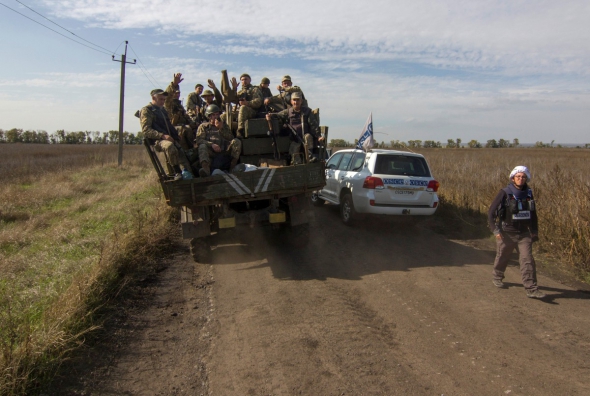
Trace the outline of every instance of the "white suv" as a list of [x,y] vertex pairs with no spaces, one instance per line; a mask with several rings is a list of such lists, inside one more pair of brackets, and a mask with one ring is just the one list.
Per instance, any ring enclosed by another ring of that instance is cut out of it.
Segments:
[[435,214],[439,200],[437,194],[439,183],[432,177],[428,164],[423,156],[415,153],[380,149],[374,149],[366,152],[356,149],[348,149],[335,152],[326,163],[326,186],[312,195],[313,205],[320,206],[326,201],[340,206],[341,218],[345,224],[352,224],[357,214],[398,215],[422,216]]

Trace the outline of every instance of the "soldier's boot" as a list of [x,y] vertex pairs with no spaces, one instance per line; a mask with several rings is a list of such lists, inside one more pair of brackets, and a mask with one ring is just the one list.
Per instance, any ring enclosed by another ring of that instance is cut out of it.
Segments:
[[201,168],[199,171],[199,176],[202,177],[206,177],[210,176],[211,172],[210,169],[210,165],[208,162],[204,161],[202,162],[201,163]]
[[238,160],[237,158],[232,158],[230,166],[230,171],[234,169],[237,164]]

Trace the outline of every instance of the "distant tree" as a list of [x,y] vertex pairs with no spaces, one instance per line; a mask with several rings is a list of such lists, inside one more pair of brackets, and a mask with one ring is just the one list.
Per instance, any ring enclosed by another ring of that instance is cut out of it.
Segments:
[[426,140],[425,142],[424,140],[423,147],[426,148],[441,148],[442,146],[441,142],[440,141]]
[[457,147],[456,144],[455,140],[451,139],[447,139],[446,149],[447,148],[455,148]]
[[586,143],[584,146],[584,148],[589,149],[590,147],[590,143]]
[[482,145],[476,140],[472,140],[468,143],[468,147],[471,148],[482,148]]
[[554,144],[555,140],[552,140],[550,144],[550,147],[554,147]]
[[510,145],[509,141],[501,138],[498,142],[498,147],[501,148],[508,148]]
[[343,139],[331,139],[329,145],[331,147],[347,147],[351,144]]
[[3,129],[0,129],[0,143],[5,143],[5,133]]
[[461,148],[462,139],[458,138],[456,140],[456,148]]
[[109,144],[118,144],[119,132],[120,131],[111,130],[108,132],[109,140]]
[[495,139],[492,139],[488,140],[485,147],[488,148],[497,148],[499,147],[497,141]]
[[65,130],[61,129],[63,130],[57,130],[55,136],[56,134],[56,137],[57,143],[62,144],[66,143],[65,140]]
[[418,148],[422,147],[422,141],[420,140],[409,140],[407,144],[408,147],[411,148]]
[[519,144],[519,140],[518,138],[514,138],[513,141],[512,146],[516,148],[517,147],[521,144]]
[[22,141],[21,136],[23,132],[23,130],[21,129],[13,128],[5,132],[5,138],[7,143],[17,143]]
[[549,147],[549,145],[542,142],[542,141],[538,141],[536,142],[534,147],[537,148],[544,148]]
[[394,140],[390,141],[390,147],[393,149],[402,149],[406,147],[405,143],[399,140]]

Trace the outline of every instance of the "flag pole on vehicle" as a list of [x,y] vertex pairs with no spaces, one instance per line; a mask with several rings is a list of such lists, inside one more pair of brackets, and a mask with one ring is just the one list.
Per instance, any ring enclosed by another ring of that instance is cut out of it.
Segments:
[[358,141],[356,148],[359,149],[363,149],[365,152],[371,149],[374,145],[373,131],[372,116],[372,112],[371,112],[362,130],[361,135]]

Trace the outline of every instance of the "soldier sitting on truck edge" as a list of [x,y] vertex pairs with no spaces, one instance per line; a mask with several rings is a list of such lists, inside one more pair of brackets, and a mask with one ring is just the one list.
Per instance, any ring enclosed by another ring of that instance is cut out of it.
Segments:
[[198,174],[202,177],[210,176],[211,172],[211,160],[213,159],[214,165],[218,164],[217,168],[225,170],[224,158],[231,157],[231,162],[229,166],[229,170],[233,169],[237,164],[241,150],[241,141],[233,136],[229,128],[220,118],[221,111],[218,106],[212,104],[207,107],[205,114],[209,121],[201,124],[198,129],[196,141],[201,168]]
[[174,180],[178,180],[182,178],[188,179],[193,178],[190,164],[180,144],[180,137],[177,131],[172,124],[166,111],[163,107],[168,93],[160,89],[155,89],[150,92],[152,100],[149,104],[141,109],[140,114],[140,121],[141,129],[145,137],[153,142],[156,151],[164,153],[167,159],[167,164],[168,172],[174,175]]
[[251,77],[245,73],[240,76],[240,80],[242,84],[242,89],[237,94],[240,106],[238,116],[238,128],[236,137],[241,138],[244,136],[245,121],[255,117],[259,108],[260,108],[263,103],[263,97],[259,87],[251,85]]
[[[280,134],[288,133],[291,140],[289,151],[292,166],[301,162],[301,156],[296,154],[300,153],[301,147],[301,141],[303,141],[311,162],[318,160],[311,154],[314,146],[314,140],[323,141],[318,123],[316,117],[312,114],[312,110],[302,105],[302,93],[294,91],[291,95],[291,107],[278,113],[270,113],[266,115],[266,119],[270,121],[274,115],[279,119],[280,123],[288,125]],[[297,138],[291,128],[297,133]]]
[[271,98],[264,98],[264,104],[271,107],[275,111],[279,111],[284,110],[291,107],[291,94],[295,92],[301,93],[302,97],[302,107],[308,107],[307,101],[300,87],[292,85],[292,81],[290,75],[284,75],[281,81],[281,85],[276,86],[278,91],[279,89],[279,94],[271,97]]

